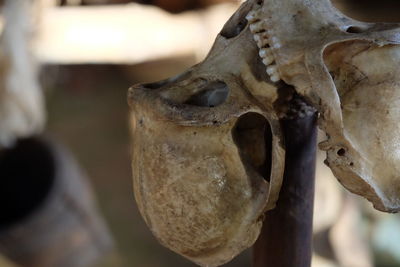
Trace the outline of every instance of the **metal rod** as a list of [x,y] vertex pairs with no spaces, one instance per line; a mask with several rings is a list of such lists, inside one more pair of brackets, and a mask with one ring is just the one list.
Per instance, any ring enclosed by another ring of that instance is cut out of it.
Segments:
[[264,267],[268,266],[281,267],[308,267],[311,265],[312,249],[312,230],[316,155],[317,131],[317,116],[315,110],[298,98],[294,101],[295,107],[295,111],[291,110],[291,116],[281,121],[284,132],[286,151],[286,160],[284,178],[280,196],[275,209],[266,213],[263,228],[259,238],[254,247],[253,254],[254,258],[253,267]]

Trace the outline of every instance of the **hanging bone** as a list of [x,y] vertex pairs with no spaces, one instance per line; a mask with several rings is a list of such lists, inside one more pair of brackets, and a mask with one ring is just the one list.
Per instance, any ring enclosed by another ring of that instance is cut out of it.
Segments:
[[320,126],[327,134],[328,140],[321,145],[328,155],[327,163],[341,182],[350,190],[367,198],[380,210],[395,211],[400,209],[400,184],[397,178],[397,122],[399,115],[397,100],[400,54],[400,32],[398,24],[371,24],[355,21],[343,15],[333,7],[329,1],[266,0],[262,1],[246,1],[226,24],[206,59],[180,76],[157,83],[134,86],[129,92],[129,101],[132,111],[133,155],[133,170],[135,197],[142,215],[155,236],[167,247],[202,266],[217,266],[229,261],[239,253],[253,244],[259,234],[264,212],[273,208],[278,197],[283,174],[285,149],[283,143],[279,119],[285,109],[283,104],[294,94],[287,88],[292,87],[320,111]]
[[205,61],[177,77],[158,83],[135,86],[130,90],[129,101],[132,108],[133,142],[133,169],[135,196],[141,212],[154,235],[167,247],[201,265],[214,266],[223,264],[253,244],[259,235],[263,213],[273,207],[278,195],[283,176],[284,154],[278,116],[273,108],[273,103],[277,98],[277,86],[271,82],[258,55],[258,49],[247,26],[246,16],[252,7],[248,2],[233,17],[223,30]]
[[[373,203],[375,208],[384,211],[398,211],[400,207],[400,186],[397,145],[398,133],[397,121],[399,117],[397,96],[400,92],[398,82],[400,62],[400,25],[384,23],[364,23],[353,20],[339,13],[328,0],[318,1],[270,1],[255,6],[248,18],[254,26],[249,28],[261,39],[269,39],[270,51],[273,55],[275,63],[267,68],[276,69],[283,81],[295,87],[296,91],[311,101],[318,109],[321,115],[320,125],[329,138],[320,147],[328,152],[327,164],[341,183],[352,192],[364,196]],[[257,32],[260,28],[267,30],[261,35]],[[280,15],[282,10],[288,12],[286,16]]]
[[37,76],[37,63],[32,55],[31,50],[37,17],[39,1],[19,0],[5,0],[2,9],[4,16],[4,28],[0,38],[0,143],[0,150],[4,147],[11,147],[18,138],[25,138],[40,133],[43,128],[45,120],[45,114],[43,96],[39,84]]

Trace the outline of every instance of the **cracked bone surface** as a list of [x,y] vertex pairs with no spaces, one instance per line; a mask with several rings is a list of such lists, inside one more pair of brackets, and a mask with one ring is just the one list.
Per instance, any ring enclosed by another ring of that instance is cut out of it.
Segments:
[[266,72],[245,18],[252,6],[250,2],[244,4],[225,26],[206,59],[180,76],[158,83],[134,86],[129,92],[129,102],[132,109],[133,147],[133,171],[135,196],[141,213],[149,227],[162,244],[200,265],[207,266],[217,266],[229,261],[235,256],[253,244],[258,237],[262,224],[263,213],[273,207],[278,197],[284,170],[284,151],[278,115],[272,107],[278,96],[278,84],[273,83]]
[[397,120],[400,114],[397,104],[400,31],[398,24],[372,24],[359,22],[345,16],[335,9],[328,0],[266,0],[245,2],[225,25],[207,58],[181,75],[161,82],[134,86],[129,91],[129,102],[132,112],[133,157],[132,161],[135,197],[141,213],[152,232],[165,246],[202,266],[217,266],[227,262],[254,243],[260,231],[264,212],[273,208],[278,197],[283,175],[285,150],[279,121],[289,86],[315,106],[320,112],[320,126],[329,138],[320,145],[328,153],[327,163],[344,186],[371,201],[378,210],[395,211],[400,209],[400,188],[396,163],[398,156]]
[[[400,143],[398,121],[400,116],[398,96],[400,92],[399,83],[400,51],[400,24],[388,23],[365,23],[354,20],[342,14],[331,5],[330,1],[266,0],[255,5],[247,17],[255,27],[251,27],[253,33],[268,41],[268,48],[274,59],[272,64],[274,73],[312,103],[320,112],[319,125],[329,138],[319,146],[328,153],[326,162],[340,182],[349,190],[366,198],[373,203],[375,208],[384,211],[395,212],[400,210],[399,143]],[[264,42],[257,41],[260,51]]]

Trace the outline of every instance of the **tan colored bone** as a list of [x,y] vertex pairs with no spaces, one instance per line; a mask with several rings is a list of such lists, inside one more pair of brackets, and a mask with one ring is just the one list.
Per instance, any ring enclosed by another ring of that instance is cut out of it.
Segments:
[[398,146],[398,108],[399,80],[398,70],[400,66],[399,50],[400,38],[400,24],[380,23],[363,23],[345,16],[332,6],[329,0],[314,1],[306,0],[265,0],[264,3],[256,4],[250,15],[253,24],[259,33],[261,28],[266,30],[261,37],[269,43],[268,51],[272,55],[274,72],[286,83],[294,86],[296,91],[311,101],[318,109],[320,113],[319,124],[328,136],[328,140],[321,144],[321,148],[327,151],[327,163],[341,183],[351,191],[368,198],[378,210],[395,212],[400,210],[400,190]]
[[372,200],[376,208],[381,210],[398,211],[400,204],[400,160],[399,147],[400,141],[398,120],[400,116],[400,85],[399,81],[400,73],[400,45],[388,45],[380,47],[374,43],[358,41],[339,44],[329,48],[326,52],[326,58],[327,66],[334,76],[334,80],[341,100],[344,128],[344,137],[349,143],[342,147],[338,146],[336,151],[331,149],[328,153],[328,160],[336,176],[347,188]]
[[[400,37],[399,24],[371,24],[359,22],[344,16],[333,7],[328,0],[266,0],[262,1],[246,1],[227,23],[216,40],[213,48],[205,60],[180,76],[157,83],[134,86],[129,92],[129,101],[132,111],[133,157],[133,172],[135,196],[142,215],[155,236],[167,247],[202,266],[218,266],[228,261],[253,244],[259,234],[263,213],[273,207],[278,197],[284,168],[284,147],[279,121],[283,103],[290,98],[285,89],[289,85],[311,102],[320,111],[320,125],[329,138],[321,146],[328,154],[327,162],[338,179],[350,190],[367,198],[380,210],[395,211],[400,209],[397,169],[397,130],[398,112],[396,87],[399,67],[398,48]],[[382,135],[382,126],[388,127]]]
[[[247,4],[242,7],[226,25],[205,61],[195,66],[180,76],[159,83],[136,86],[130,89],[129,100],[132,109],[133,141],[133,172],[135,196],[142,215],[155,236],[167,247],[203,266],[218,266],[228,261],[254,243],[260,232],[264,212],[274,207],[282,180],[284,164],[284,152],[278,116],[273,108],[273,103],[277,98],[277,86],[271,82],[258,55],[258,50],[252,39],[245,17],[252,6]],[[270,164],[270,170],[262,168]]]

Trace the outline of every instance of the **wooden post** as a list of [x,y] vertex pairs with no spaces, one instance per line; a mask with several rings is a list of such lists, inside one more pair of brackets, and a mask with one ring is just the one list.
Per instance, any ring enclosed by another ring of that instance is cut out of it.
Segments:
[[284,178],[280,196],[275,209],[268,212],[267,211],[262,231],[259,238],[254,247],[254,267],[265,267],[269,266],[280,267],[308,267],[311,265],[312,249],[312,232],[313,210],[316,156],[317,129],[316,124],[317,116],[315,110],[299,98],[295,98],[290,105],[290,113],[286,119],[282,120],[282,126],[284,131],[286,148],[286,160]]

